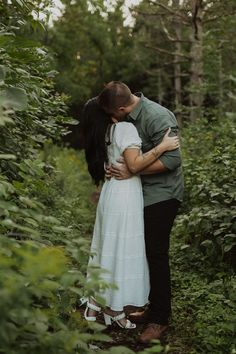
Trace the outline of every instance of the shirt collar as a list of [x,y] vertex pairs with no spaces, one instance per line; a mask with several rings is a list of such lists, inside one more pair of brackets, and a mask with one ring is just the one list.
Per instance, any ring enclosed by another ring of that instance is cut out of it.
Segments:
[[128,115],[128,119],[132,119],[135,120],[137,119],[139,114],[141,110],[144,97],[143,93],[142,92],[138,92],[134,94],[138,97],[140,97],[140,99],[138,103],[134,108]]

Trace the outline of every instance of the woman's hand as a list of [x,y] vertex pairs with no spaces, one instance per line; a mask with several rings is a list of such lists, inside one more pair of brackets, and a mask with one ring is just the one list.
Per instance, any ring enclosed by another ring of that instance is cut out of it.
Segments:
[[163,151],[171,151],[176,149],[180,147],[179,140],[178,136],[176,136],[170,137],[169,135],[171,131],[171,128],[168,128],[168,129],[164,136],[162,141],[159,146],[162,147]]
[[106,179],[109,180],[113,177],[115,177],[115,179],[120,180],[127,179],[133,176],[131,172],[129,170],[127,166],[123,157],[121,157],[117,159],[117,164],[114,164],[110,165],[104,164],[105,176]]
[[133,176],[133,175],[129,170],[126,163],[124,158],[122,157],[121,157],[117,159],[117,164],[111,165],[110,172],[111,170],[112,176],[113,176],[118,180],[122,180],[127,179]]

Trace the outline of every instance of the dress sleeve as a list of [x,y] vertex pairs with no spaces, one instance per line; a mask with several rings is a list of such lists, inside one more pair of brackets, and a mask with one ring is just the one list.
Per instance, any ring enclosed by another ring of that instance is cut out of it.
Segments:
[[141,148],[142,142],[135,127],[132,123],[125,122],[121,122],[116,124],[115,135],[115,141],[120,151],[120,154],[124,154],[122,153],[128,148]]

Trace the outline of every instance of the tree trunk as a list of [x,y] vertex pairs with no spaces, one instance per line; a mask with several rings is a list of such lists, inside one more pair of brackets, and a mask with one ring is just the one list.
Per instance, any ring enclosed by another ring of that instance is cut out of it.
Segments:
[[191,107],[190,118],[193,123],[201,116],[202,112],[202,106],[204,97],[203,90],[203,26],[202,22],[203,12],[203,0],[192,0],[192,21],[193,33],[191,38],[192,42],[190,54],[191,59],[190,78],[190,109]]
[[161,104],[162,104],[163,100],[163,95],[162,80],[162,70],[160,70],[162,69],[158,70],[157,78],[158,82],[157,80],[158,88],[158,103]]
[[222,112],[223,106],[223,73],[222,56],[222,50],[223,42],[220,42],[218,55],[219,71],[219,106],[220,112]]
[[[175,31],[176,40],[175,45],[174,68],[174,76],[175,98],[175,112],[178,123],[181,128],[182,126],[182,119],[181,110],[180,110],[182,102],[181,101],[181,91],[182,87],[181,80],[181,66],[180,62],[181,58],[177,53],[181,53],[182,48],[181,47],[181,25],[178,15],[173,21],[173,23]],[[177,9],[180,5],[179,0],[173,0],[173,4]]]

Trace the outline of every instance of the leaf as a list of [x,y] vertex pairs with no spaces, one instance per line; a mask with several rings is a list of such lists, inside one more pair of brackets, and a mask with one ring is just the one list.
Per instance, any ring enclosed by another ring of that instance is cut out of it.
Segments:
[[47,77],[52,78],[54,78],[59,72],[55,70],[52,70],[47,73]]
[[0,208],[4,209],[5,210],[14,211],[12,212],[17,212],[19,208],[14,204],[12,202],[8,202],[0,200]]
[[67,232],[65,233],[70,232],[71,232],[71,229],[67,228],[69,227],[59,226],[53,226],[52,229],[56,232]]
[[24,5],[23,1],[19,0],[15,0],[16,4],[17,2],[22,8]]
[[186,244],[184,245],[183,245],[179,248],[182,250],[186,249],[190,247],[191,246]]
[[7,160],[11,159],[15,160],[16,158],[16,156],[12,154],[0,154],[0,159],[6,159]]
[[3,115],[1,116],[0,114],[0,126],[4,126],[6,123],[10,123],[13,124],[14,122],[13,120],[5,115]]
[[6,108],[12,108],[19,111],[24,110],[27,108],[27,104],[28,100],[27,99],[27,95],[24,89],[13,87],[9,87],[4,90],[0,92],[0,105],[4,106]]
[[206,247],[210,247],[214,244],[213,243],[211,240],[207,239],[208,240],[203,240],[205,241],[201,242],[201,245]]
[[0,81],[4,81],[6,73],[6,67],[2,65],[0,65]]
[[64,116],[63,120],[64,119],[63,123],[65,123],[71,125],[78,125],[79,123],[79,121],[78,120],[69,118],[67,120]]
[[32,208],[36,208],[38,207],[37,202],[36,202],[32,200],[27,197],[20,196],[19,198],[22,203],[28,207]]
[[227,245],[223,247],[224,249],[224,251],[225,253],[230,251],[235,245],[235,243],[233,243],[228,245]]

